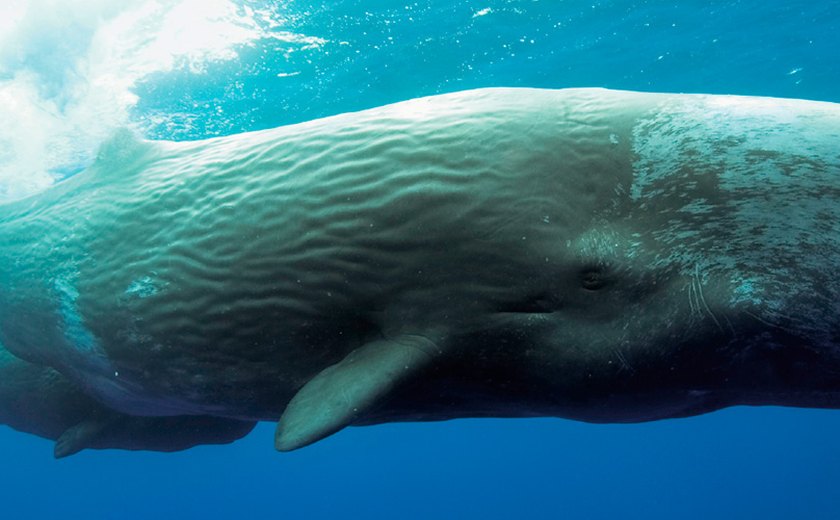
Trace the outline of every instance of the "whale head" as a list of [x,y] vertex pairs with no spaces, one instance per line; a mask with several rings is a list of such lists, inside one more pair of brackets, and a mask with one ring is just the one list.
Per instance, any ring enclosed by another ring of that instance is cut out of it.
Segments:
[[[360,413],[345,415],[340,425],[489,416],[500,417],[557,416],[597,422],[630,422],[694,415],[737,404],[840,407],[840,281],[833,272],[840,263],[840,191],[831,187],[840,182],[840,158],[834,149],[840,126],[840,109],[831,104],[718,96],[663,96],[588,90],[564,92],[555,114],[549,108],[534,119],[557,117],[553,137],[530,132],[531,145],[504,148],[504,165],[518,171],[516,185],[490,187],[476,181],[471,187],[488,201],[474,220],[442,226],[450,238],[426,244],[446,252],[448,278],[421,277],[424,300],[411,300],[387,321],[388,336],[408,345],[419,335],[425,348],[411,347],[398,377],[387,380],[387,398],[369,395]],[[278,448],[292,449],[311,441],[302,411],[316,409],[329,385],[322,385],[321,394],[294,398],[280,422]],[[331,368],[330,376],[344,372],[340,364]],[[586,109],[583,116],[563,103]],[[365,366],[358,357],[348,365]]]

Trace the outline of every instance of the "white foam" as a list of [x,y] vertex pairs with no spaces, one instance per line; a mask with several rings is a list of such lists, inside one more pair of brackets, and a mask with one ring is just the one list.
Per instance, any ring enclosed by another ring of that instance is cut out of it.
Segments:
[[78,0],[71,2],[56,0],[7,1],[0,5],[0,183],[0,202],[16,199],[49,187],[58,179],[89,165],[99,144],[117,128],[131,125],[130,110],[139,101],[133,90],[138,83],[152,74],[184,69],[196,75],[203,74],[211,63],[236,59],[239,50],[265,38],[288,42],[302,48],[318,47],[326,43],[322,39],[279,30],[285,23],[273,12],[251,9],[230,0]]

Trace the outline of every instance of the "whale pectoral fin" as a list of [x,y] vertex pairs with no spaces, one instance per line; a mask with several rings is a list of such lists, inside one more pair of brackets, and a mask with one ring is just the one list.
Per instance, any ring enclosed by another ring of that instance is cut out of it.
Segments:
[[301,388],[287,406],[279,422],[275,437],[275,447],[281,451],[291,451],[318,441],[348,426],[389,395],[393,388],[428,365],[438,352],[437,346],[424,336],[404,335],[396,338],[373,341],[355,350],[340,362],[325,369]]
[[165,416],[159,417],[132,416],[116,413],[86,419],[68,428],[57,438],[54,449],[54,458],[63,458],[87,449],[106,449],[145,450],[167,452],[179,451],[206,444],[227,444],[244,437],[255,427],[255,422],[200,415]]
[[58,459],[70,456],[90,447],[109,424],[107,420],[92,419],[90,420],[85,420],[68,428],[56,440],[54,447],[54,457]]

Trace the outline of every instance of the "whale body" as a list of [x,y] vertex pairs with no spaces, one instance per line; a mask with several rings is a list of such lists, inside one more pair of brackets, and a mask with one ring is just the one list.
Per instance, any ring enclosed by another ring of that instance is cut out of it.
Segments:
[[246,434],[256,421],[278,421],[277,449],[297,449],[351,425],[461,418],[554,416],[596,422],[629,422],[688,416],[740,404],[840,408],[840,104],[737,96],[657,94],[591,89],[550,90],[493,88],[445,94],[269,130],[193,142],[147,142],[122,131],[105,144],[90,169],[40,194],[0,208],[0,422],[56,440],[58,457],[90,447],[172,450],[203,443],[229,442]]

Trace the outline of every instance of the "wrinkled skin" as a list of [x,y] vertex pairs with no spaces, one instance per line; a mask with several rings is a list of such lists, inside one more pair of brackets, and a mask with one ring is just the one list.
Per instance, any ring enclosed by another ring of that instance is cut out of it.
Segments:
[[[640,421],[691,415],[737,404],[840,407],[840,159],[840,107],[827,103],[740,97],[643,94],[598,90],[486,89],[433,97],[273,130],[194,143],[149,143],[122,134],[106,145],[92,169],[37,197],[0,208],[0,341],[15,357],[50,371],[133,430],[135,442],[153,429],[130,421],[189,416],[224,419],[243,428],[217,437],[238,438],[257,420],[280,420],[278,448],[295,449],[349,425],[480,416],[554,416],[601,422]],[[18,428],[54,438],[62,428],[40,429],[41,412],[18,414]],[[117,439],[103,443],[96,433],[76,441],[77,447],[127,447]],[[36,382],[26,391],[53,395]]]

